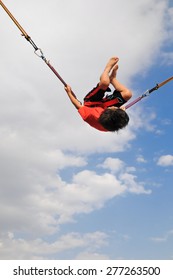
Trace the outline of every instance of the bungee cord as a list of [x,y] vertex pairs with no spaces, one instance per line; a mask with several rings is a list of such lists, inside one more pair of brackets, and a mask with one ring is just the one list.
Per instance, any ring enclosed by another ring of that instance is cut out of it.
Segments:
[[[21,32],[22,33],[22,37],[23,35],[27,41],[31,44],[34,49],[34,53],[43,60],[52,71],[62,83],[66,88],[67,84],[64,80],[56,70],[50,63],[46,58],[44,55],[42,49],[38,47],[37,46],[30,36],[27,33],[19,23],[9,10],[4,4],[1,0],[0,0],[0,4],[5,11],[15,24]],[[74,93],[72,94],[76,97]]]
[[164,86],[164,85],[172,80],[173,80],[173,76],[165,80],[159,84],[156,84],[156,86],[148,90],[140,96],[138,97],[134,100],[125,106],[126,109],[130,108],[132,106],[138,102],[145,97],[149,96],[153,91],[157,90],[161,87]]
[[[22,34],[29,43],[31,44],[34,49],[34,53],[44,61],[51,70],[62,83],[66,88],[67,84],[64,80],[56,70],[45,57],[43,51],[39,48],[19,23],[8,9],[1,0],[0,0],[0,4],[5,11],[15,24],[21,32]],[[157,90],[164,85],[172,80],[173,80],[173,76],[165,80],[159,84],[156,84],[156,86],[148,90],[140,96],[125,106],[126,109],[130,108],[132,106],[138,102],[145,97],[149,96],[153,91]],[[72,92],[75,98],[77,96]]]

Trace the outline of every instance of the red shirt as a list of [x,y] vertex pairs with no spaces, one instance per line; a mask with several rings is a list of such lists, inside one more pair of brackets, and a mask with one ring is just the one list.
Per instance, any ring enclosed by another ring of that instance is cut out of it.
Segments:
[[101,114],[105,109],[101,107],[92,107],[82,106],[82,107],[78,109],[79,114],[80,114],[84,121],[88,123],[91,126],[97,129],[98,130],[107,132],[105,131],[107,131],[98,121],[99,118]]

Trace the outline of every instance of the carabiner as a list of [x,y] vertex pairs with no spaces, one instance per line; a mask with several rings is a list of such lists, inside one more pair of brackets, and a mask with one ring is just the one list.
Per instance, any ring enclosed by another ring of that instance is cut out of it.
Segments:
[[33,52],[37,55],[37,56],[41,58],[46,62],[46,59],[44,55],[42,50],[39,48]]

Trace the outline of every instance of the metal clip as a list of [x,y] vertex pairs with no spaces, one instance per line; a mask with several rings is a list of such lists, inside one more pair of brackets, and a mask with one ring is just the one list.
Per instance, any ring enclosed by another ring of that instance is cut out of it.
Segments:
[[142,98],[145,97],[149,96],[150,94],[149,90],[147,90],[142,94]]
[[39,48],[33,52],[37,55],[37,56],[41,58],[46,62],[46,59],[44,55],[42,50]]

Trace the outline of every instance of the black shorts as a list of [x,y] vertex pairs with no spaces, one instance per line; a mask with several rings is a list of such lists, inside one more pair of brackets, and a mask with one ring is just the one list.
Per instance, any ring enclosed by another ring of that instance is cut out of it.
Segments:
[[100,89],[99,85],[98,85],[95,87],[85,96],[84,101],[92,101],[90,102],[94,101],[92,102],[97,101],[101,101],[103,98],[105,94],[105,92],[111,92],[110,88],[108,87],[106,90]]
[[[105,90],[99,88],[99,85],[98,85],[94,88],[85,96],[84,101],[84,105],[91,104],[89,105],[91,108],[93,103],[93,107],[99,105],[99,101],[101,105],[102,104],[104,103],[106,106],[106,102],[107,102],[112,105],[110,105],[106,107],[114,106],[119,107],[126,103],[126,100],[124,99],[119,91],[115,90],[114,91],[112,94],[107,95],[104,98],[105,92],[111,92],[111,90],[109,87]],[[113,102],[110,102],[111,101]]]

